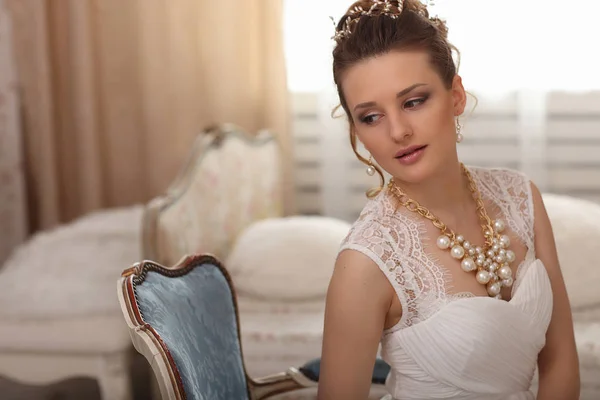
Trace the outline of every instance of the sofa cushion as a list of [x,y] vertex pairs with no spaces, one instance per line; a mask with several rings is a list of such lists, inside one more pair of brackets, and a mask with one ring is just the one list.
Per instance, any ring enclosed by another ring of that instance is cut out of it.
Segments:
[[329,282],[340,245],[350,228],[350,224],[337,219],[322,217],[297,216],[284,218],[272,218],[253,223],[240,236],[226,261],[226,265],[239,295],[264,299],[298,301],[324,298]]
[[132,346],[128,329],[123,319],[122,315],[119,311],[113,315],[105,315],[83,316],[59,319],[12,319],[0,318],[0,352],[16,352],[20,351],[34,353],[68,353],[72,354],[83,353],[108,353],[122,351]]
[[594,306],[600,307],[600,295],[598,289],[600,285],[600,270],[597,266],[598,262],[597,250],[600,239],[600,205],[589,201],[560,195],[544,194],[543,199],[553,228],[559,260],[573,311],[577,312],[589,309]]
[[250,376],[263,376],[283,371],[291,367],[299,367],[310,359],[320,357],[321,353],[324,312],[324,304],[322,301],[320,309],[299,308],[278,306],[265,303],[260,311],[258,304],[254,304],[252,309],[240,308],[240,325],[243,355],[246,368]]
[[120,316],[120,309],[115,290],[115,283],[123,270],[140,259],[140,231],[142,208],[137,206],[127,208],[99,211],[83,217],[73,222],[45,232],[40,232],[18,248],[0,270],[0,320],[5,318],[31,320],[37,318],[45,319],[113,313]]
[[[372,381],[373,384],[377,384],[384,385],[391,369],[391,368],[384,360],[377,356],[373,370]],[[321,364],[321,359],[317,358],[309,361],[299,368],[299,369],[305,376],[314,381],[318,382],[319,380]]]
[[600,305],[596,305],[598,306],[587,308],[580,308],[573,311],[573,319],[575,323],[590,323],[594,322],[596,323],[600,323]]
[[594,368],[597,372],[598,379],[600,379],[600,321],[596,322],[590,323],[574,323],[575,335],[580,362],[582,368]]
[[580,366],[581,390],[581,399],[596,399],[600,398],[600,321],[589,323],[575,323],[574,327]]

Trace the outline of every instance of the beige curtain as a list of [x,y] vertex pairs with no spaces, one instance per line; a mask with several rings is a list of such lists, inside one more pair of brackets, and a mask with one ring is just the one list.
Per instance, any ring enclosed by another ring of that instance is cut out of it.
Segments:
[[[286,160],[290,160],[291,143],[288,125],[288,105],[282,39],[282,5],[280,0],[8,0],[15,27],[15,46],[23,97],[26,157],[33,228],[46,228],[69,220],[95,209],[144,202],[165,190],[181,166],[193,139],[203,127],[213,123],[233,122],[250,131],[266,128],[275,132],[280,139]],[[286,211],[293,212],[291,164],[285,166],[283,173]]]
[[4,0],[0,0],[0,268],[13,249],[25,239],[27,230],[26,206],[24,188],[24,176],[22,165],[21,131],[19,121],[19,110],[16,76],[12,48],[12,36],[11,21],[5,7]]

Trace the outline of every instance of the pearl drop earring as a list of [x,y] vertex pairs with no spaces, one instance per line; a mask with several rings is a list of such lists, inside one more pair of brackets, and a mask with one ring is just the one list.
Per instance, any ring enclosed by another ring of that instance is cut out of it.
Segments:
[[371,155],[368,161],[368,166],[366,170],[367,175],[372,176],[374,175],[376,171],[374,166],[372,157]]
[[457,117],[456,122],[456,133],[457,137],[456,139],[457,143],[461,143],[462,142],[464,138],[461,132],[462,131],[462,127]]

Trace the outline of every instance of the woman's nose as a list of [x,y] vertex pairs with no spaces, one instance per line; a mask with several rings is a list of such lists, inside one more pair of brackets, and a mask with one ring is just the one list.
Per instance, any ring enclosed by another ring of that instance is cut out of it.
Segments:
[[405,140],[413,134],[412,128],[409,122],[406,118],[398,114],[390,115],[389,121],[390,119],[389,131],[390,137],[396,142],[401,142]]

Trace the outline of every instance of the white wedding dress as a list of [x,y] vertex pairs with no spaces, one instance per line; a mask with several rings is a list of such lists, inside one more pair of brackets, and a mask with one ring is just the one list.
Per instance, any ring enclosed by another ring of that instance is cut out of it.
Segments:
[[435,253],[435,229],[430,229],[431,222],[403,208],[397,209],[389,193],[383,192],[368,203],[340,249],[354,249],[370,257],[387,277],[397,293],[403,312],[400,322],[392,328],[385,331],[382,340],[382,357],[392,368],[385,385],[393,399],[530,400],[536,398],[530,388],[536,366],[538,354],[545,344],[545,335],[550,321],[553,305],[551,285],[543,263],[535,257],[533,226],[533,206],[530,184],[527,178],[518,172],[502,169],[469,168],[483,198],[496,215],[506,222],[511,240],[522,244],[523,254],[517,269],[510,302],[463,292],[453,293],[451,274],[441,264]]

